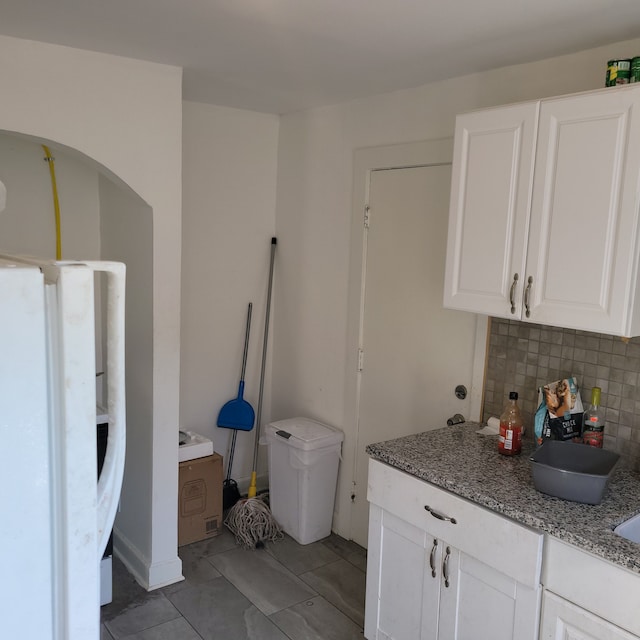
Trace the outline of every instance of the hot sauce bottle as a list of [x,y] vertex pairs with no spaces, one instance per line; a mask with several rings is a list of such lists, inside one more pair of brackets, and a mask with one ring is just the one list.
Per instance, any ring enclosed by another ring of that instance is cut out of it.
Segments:
[[498,450],[500,454],[507,455],[515,455],[520,454],[522,442],[523,424],[519,408],[517,403],[518,397],[518,393],[513,391],[509,393],[509,401],[500,417],[500,428],[498,442]]

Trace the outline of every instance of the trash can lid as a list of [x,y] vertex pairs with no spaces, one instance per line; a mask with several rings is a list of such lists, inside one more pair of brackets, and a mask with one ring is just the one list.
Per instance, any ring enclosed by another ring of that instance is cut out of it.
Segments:
[[286,441],[289,445],[300,449],[309,450],[323,448],[338,444],[343,441],[343,432],[336,428],[305,417],[297,417],[269,423],[266,428],[267,436],[273,439]]

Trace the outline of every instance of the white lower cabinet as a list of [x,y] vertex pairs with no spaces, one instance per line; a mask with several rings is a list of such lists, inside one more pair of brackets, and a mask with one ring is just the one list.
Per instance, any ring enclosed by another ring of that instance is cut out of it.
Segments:
[[371,460],[369,474],[370,517],[365,620],[365,637],[369,640],[537,640],[541,593],[540,580],[542,549],[542,535],[378,461]]
[[550,592],[545,590],[543,600],[540,640],[637,640],[638,637],[589,612]]
[[544,547],[543,576],[544,591],[541,624],[541,640],[640,640],[640,575],[550,536],[546,536]]

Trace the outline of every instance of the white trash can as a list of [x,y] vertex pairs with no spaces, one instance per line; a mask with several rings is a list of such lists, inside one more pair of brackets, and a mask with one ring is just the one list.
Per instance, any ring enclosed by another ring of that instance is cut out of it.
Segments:
[[314,542],[330,535],[331,530],[343,431],[307,418],[298,417],[270,423],[265,428],[266,440],[269,446],[269,476],[270,484],[269,497],[272,514],[284,531],[302,545]]

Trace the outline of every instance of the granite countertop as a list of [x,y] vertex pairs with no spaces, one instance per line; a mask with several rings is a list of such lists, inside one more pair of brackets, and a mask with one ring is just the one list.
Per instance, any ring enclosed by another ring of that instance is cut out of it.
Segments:
[[542,494],[533,487],[529,457],[535,448],[529,432],[525,436],[521,455],[509,457],[497,453],[497,437],[475,433],[482,425],[471,422],[462,424],[425,432],[367,446],[366,451],[372,457],[530,527],[537,529],[640,574],[640,545],[629,541],[613,533],[613,528],[640,511],[640,473],[622,459],[616,464],[600,505],[589,505],[571,502]]

